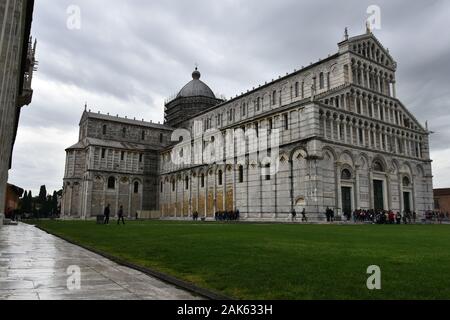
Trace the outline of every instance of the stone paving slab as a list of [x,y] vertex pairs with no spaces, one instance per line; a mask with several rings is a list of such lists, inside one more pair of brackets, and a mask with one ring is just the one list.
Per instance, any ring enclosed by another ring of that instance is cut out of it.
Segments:
[[[32,226],[21,223],[17,226],[6,226],[0,227],[0,300],[196,300],[201,298],[189,292],[149,276],[139,271],[119,265],[103,257],[51,235]],[[70,266],[78,266],[81,271],[81,284],[79,290],[68,290],[67,281],[70,275],[66,273]]]

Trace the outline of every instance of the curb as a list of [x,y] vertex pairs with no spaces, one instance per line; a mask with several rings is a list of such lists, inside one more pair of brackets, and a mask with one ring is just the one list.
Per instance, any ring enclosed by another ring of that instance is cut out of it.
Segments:
[[56,237],[69,243],[75,245],[93,253],[97,254],[118,264],[141,272],[149,276],[151,276],[167,283],[188,291],[193,293],[199,296],[212,300],[228,300],[230,301],[235,299],[229,297],[221,294],[215,293],[207,289],[202,288],[197,286],[193,284],[169,275],[141,266],[132,263],[108,254],[92,248],[82,245],[64,237],[59,235],[54,234],[45,229],[38,226],[33,226],[36,228],[46,233]]

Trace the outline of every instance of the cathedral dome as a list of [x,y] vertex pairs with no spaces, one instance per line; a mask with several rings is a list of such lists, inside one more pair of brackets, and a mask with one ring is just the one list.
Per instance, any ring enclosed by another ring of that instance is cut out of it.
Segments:
[[200,80],[201,74],[196,67],[195,70],[192,74],[192,78],[194,79],[184,86],[178,94],[177,97],[195,97],[199,96],[213,98],[215,99],[215,96],[213,92],[205,83]]

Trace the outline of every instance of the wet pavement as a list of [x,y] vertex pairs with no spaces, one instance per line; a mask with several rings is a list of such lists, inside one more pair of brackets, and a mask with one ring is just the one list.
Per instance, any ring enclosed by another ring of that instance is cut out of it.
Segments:
[[32,226],[21,224],[17,226],[6,226],[0,227],[0,300],[148,300],[183,300],[200,299],[190,293],[130,268],[121,266],[105,258],[46,233]]

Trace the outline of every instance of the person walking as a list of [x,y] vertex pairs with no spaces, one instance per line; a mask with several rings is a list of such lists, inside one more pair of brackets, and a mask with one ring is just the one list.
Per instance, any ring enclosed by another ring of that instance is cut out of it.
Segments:
[[[396,219],[397,224],[399,225],[401,224],[402,216],[400,212],[397,212]],[[406,213],[404,213],[403,215],[405,218]]]
[[105,207],[104,212],[104,224],[109,224],[110,212],[110,204],[109,204]]
[[296,221],[296,216],[297,214],[295,208],[293,208],[291,212],[291,214],[292,222]]
[[121,205],[118,212],[118,219],[117,223],[119,226],[120,222],[121,220],[124,226],[125,224],[124,219],[124,215],[123,206]]
[[306,210],[304,207],[301,214],[302,214],[302,222],[307,222]]

